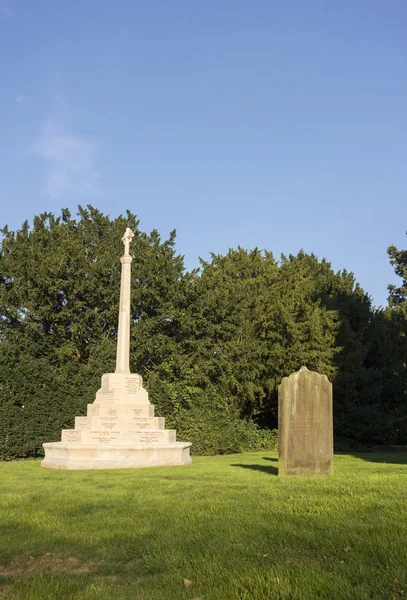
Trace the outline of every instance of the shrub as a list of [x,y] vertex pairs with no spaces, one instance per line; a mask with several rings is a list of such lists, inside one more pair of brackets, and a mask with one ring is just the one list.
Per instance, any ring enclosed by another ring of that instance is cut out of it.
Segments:
[[241,418],[238,409],[226,398],[220,396],[213,387],[203,390],[199,388],[185,386],[180,383],[166,383],[153,376],[149,383],[150,401],[156,406],[157,414],[166,417],[166,427],[177,429],[177,439],[192,442],[191,453],[195,455],[209,455],[237,453],[249,450],[277,449],[277,430],[261,429],[253,422]]

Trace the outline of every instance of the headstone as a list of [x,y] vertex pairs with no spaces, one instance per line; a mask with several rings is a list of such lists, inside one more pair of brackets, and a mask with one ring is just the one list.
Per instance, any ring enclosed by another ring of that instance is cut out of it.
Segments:
[[330,475],[333,471],[333,421],[332,398],[332,385],[326,376],[302,367],[299,371],[283,379],[278,390],[278,463],[280,476],[312,475]]
[[87,416],[75,417],[75,429],[63,430],[60,442],[44,443],[45,457],[41,463],[42,467],[62,469],[97,469],[184,465],[192,462],[189,453],[191,442],[176,442],[176,430],[166,430],[164,418],[154,416],[154,406],[150,403],[140,375],[130,373],[129,360],[130,338],[130,308],[131,266],[132,258],[129,253],[129,246],[134,234],[128,227],[122,239],[126,250],[121,258],[122,265],[117,349],[115,373],[109,373],[102,376],[101,388],[97,391],[95,401],[87,406]]

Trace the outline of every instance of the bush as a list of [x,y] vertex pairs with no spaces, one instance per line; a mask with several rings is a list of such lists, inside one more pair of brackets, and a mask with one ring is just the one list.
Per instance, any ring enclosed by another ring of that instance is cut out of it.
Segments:
[[247,435],[246,444],[244,448],[245,451],[276,450],[278,447],[278,429],[273,429],[261,428],[254,422],[251,421],[247,423]]
[[204,392],[193,407],[188,410],[183,410],[179,413],[176,426],[178,439],[192,442],[191,454],[196,455],[209,455],[238,453],[251,450],[277,449],[277,430],[261,430],[255,423],[240,418],[238,412],[232,406],[218,407],[211,398],[206,397]]
[[177,439],[192,442],[191,453],[195,455],[211,455],[236,453],[252,450],[272,450],[277,448],[277,442],[278,438],[276,430],[261,429],[253,422],[241,418],[238,409],[227,399],[220,396],[213,387],[206,390],[190,386],[185,386],[180,383],[166,383],[153,376],[149,382],[150,401],[155,405],[157,414],[166,417],[166,427],[177,429]]

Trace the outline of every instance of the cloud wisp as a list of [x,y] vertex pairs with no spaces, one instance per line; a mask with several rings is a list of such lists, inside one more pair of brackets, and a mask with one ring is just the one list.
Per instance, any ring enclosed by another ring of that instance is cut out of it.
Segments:
[[99,177],[96,167],[98,148],[97,144],[89,138],[68,133],[55,121],[47,120],[38,141],[33,148],[33,154],[45,161],[47,165],[46,182],[46,192],[52,198],[59,198],[69,195],[79,195],[89,197],[99,196],[98,181]]

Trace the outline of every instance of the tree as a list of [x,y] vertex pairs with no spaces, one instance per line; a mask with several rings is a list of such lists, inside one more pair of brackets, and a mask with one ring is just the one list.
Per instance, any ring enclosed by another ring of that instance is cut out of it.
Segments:
[[334,371],[332,359],[336,351],[334,344],[337,327],[336,315],[324,307],[312,294],[312,270],[306,266],[308,258],[304,255],[283,260],[280,267],[270,252],[262,252],[256,249],[250,251],[240,248],[232,249],[224,256],[213,254],[210,262],[201,261],[202,272],[190,282],[187,291],[187,299],[183,314],[180,344],[183,357],[179,377],[201,390],[212,386],[217,390],[220,402],[232,403],[239,411],[242,417],[249,418],[271,410],[275,414],[277,402],[276,390],[283,377],[303,364],[331,375]]
[[394,266],[395,273],[402,278],[402,286],[388,285],[389,295],[388,301],[390,306],[398,306],[407,304],[407,250],[399,250],[393,245],[387,249],[391,264]]
[[384,316],[387,324],[388,334],[391,339],[391,351],[386,354],[383,361],[383,368],[386,378],[388,398],[394,441],[405,444],[407,440],[407,250],[399,250],[394,246],[390,246],[387,251],[396,274],[402,279],[401,286],[389,285],[388,307],[385,311]]

